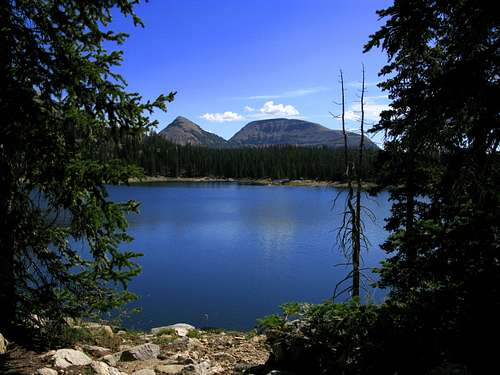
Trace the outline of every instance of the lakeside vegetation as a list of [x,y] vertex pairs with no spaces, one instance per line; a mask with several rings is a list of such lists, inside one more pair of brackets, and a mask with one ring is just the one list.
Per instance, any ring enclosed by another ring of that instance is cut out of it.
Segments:
[[[156,176],[192,178],[207,177],[227,179],[249,179],[253,180],[264,179],[277,180],[281,179],[298,180],[342,181],[344,177],[344,150],[336,150],[326,147],[300,147],[288,145],[260,147],[220,148],[211,148],[203,146],[179,145],[173,143],[155,134],[142,137],[122,137],[118,143],[110,142],[103,145],[98,154],[99,161],[118,159],[127,163],[136,165],[142,168],[146,176],[152,177]],[[379,150],[365,150],[365,158],[363,164],[362,180],[373,182],[377,177],[377,171],[375,161],[378,155]],[[349,157],[352,161],[356,156],[356,151],[350,150]]]

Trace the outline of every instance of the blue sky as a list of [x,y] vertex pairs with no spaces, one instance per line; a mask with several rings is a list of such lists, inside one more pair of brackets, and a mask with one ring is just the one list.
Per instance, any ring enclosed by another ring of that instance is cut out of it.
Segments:
[[[374,11],[390,4],[387,0],[152,0],[137,7],[137,12],[145,24],[145,28],[134,28],[130,19],[115,17],[112,28],[131,34],[124,45],[124,62],[118,70],[129,83],[129,89],[140,92],[146,99],[152,99],[161,93],[178,92],[167,113],[157,112],[152,116],[160,121],[159,131],[179,115],[189,118],[207,130],[229,138],[248,122],[256,119],[276,117],[302,118],[335,129],[340,128],[340,122],[332,117],[329,112],[338,113],[339,109],[335,102],[340,98],[339,69],[343,69],[347,89],[348,107],[348,118],[354,119],[359,105],[359,82],[361,78],[361,63],[365,64],[368,93],[366,103],[368,120],[375,121],[379,111],[387,106],[387,99],[374,84],[379,80],[377,73],[386,60],[385,55],[379,49],[363,55],[362,48],[368,37],[382,25]],[[351,121],[348,128],[354,129],[357,122]]]

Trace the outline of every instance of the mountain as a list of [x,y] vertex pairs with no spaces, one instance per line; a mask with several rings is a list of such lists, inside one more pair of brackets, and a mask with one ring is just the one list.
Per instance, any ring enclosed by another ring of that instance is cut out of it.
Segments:
[[[318,124],[302,120],[279,118],[275,119],[260,120],[251,122],[245,126],[232,137],[229,141],[232,145],[242,146],[265,145],[278,145],[287,144],[305,146],[314,146],[325,145],[329,147],[336,148],[344,147],[344,139],[342,131],[330,129]],[[358,147],[360,139],[360,135],[348,131],[347,136],[348,147],[353,148]],[[369,139],[366,136],[364,143],[366,149],[377,149],[378,147]]]
[[228,146],[228,142],[215,134],[205,131],[198,125],[186,118],[179,115],[173,122],[169,124],[166,128],[159,132],[159,135],[172,142],[183,145],[189,144],[192,145],[198,145],[216,148]]

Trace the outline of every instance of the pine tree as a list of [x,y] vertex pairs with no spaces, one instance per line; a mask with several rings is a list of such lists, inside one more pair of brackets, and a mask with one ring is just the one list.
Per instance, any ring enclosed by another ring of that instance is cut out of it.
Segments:
[[379,73],[387,79],[380,85],[392,100],[391,109],[383,113],[377,129],[386,135],[381,168],[385,187],[389,187],[394,206],[386,228],[393,233],[383,246],[391,255],[382,269],[381,284],[390,288],[391,303],[401,309],[400,325],[416,349],[408,348],[408,354],[417,352],[420,359],[427,357],[428,362],[445,360],[466,363],[480,371],[492,361],[489,339],[495,339],[500,332],[498,317],[500,313],[500,194],[498,189],[500,173],[498,154],[500,141],[499,112],[499,76],[500,19],[492,3],[469,0],[451,1],[396,0],[392,6],[377,13],[387,21],[371,38],[365,50],[379,46],[387,53],[388,63]]
[[[126,81],[112,70],[122,59],[121,50],[108,51],[103,44],[112,43],[121,44],[127,35],[109,29],[112,10],[131,17],[135,25],[143,25],[132,9],[136,1],[106,0],[87,2],[73,0],[51,1],[3,1],[0,7],[0,115],[2,122],[0,129],[0,303],[0,332],[12,331],[13,325],[59,327],[65,317],[76,317],[109,310],[131,299],[132,295],[126,290],[128,280],[141,270],[134,260],[139,254],[129,250],[119,250],[120,243],[129,241],[125,213],[137,209],[137,203],[132,201],[116,203],[109,200],[105,185],[124,182],[139,171],[122,161],[106,159],[96,162],[96,154],[105,142],[115,148],[115,156],[119,151],[123,137],[142,134],[155,124],[146,117],[154,108],[166,110],[166,102],[173,100],[174,94],[160,95],[156,100],[144,102],[139,94],[126,92]],[[88,254],[81,251],[82,245],[88,249]]]

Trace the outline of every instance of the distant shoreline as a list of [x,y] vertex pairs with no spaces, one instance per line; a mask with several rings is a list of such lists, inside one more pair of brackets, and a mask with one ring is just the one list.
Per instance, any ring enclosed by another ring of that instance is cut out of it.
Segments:
[[[315,187],[347,188],[347,183],[336,181],[327,181],[303,179],[298,180],[290,179],[240,179],[226,178],[204,177],[175,177],[153,176],[146,176],[140,179],[136,178],[129,179],[128,184],[133,185],[163,183],[234,183],[244,185],[271,186],[292,186]],[[362,185],[363,189],[373,188],[376,184],[369,182],[363,182]]]

